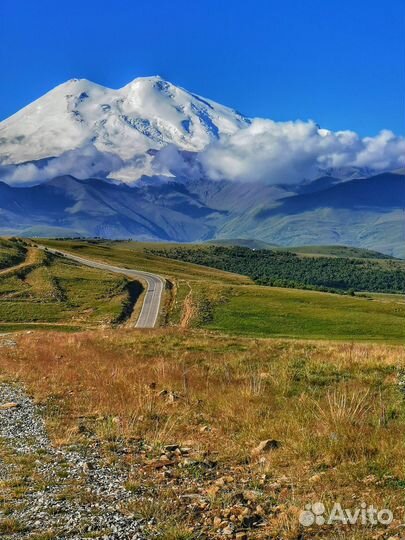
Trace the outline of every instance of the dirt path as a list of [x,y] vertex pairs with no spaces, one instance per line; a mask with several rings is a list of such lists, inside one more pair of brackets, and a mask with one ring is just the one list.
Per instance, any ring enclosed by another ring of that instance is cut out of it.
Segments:
[[196,311],[196,308],[193,302],[191,285],[188,282],[187,284],[190,290],[186,297],[184,301],[182,317],[180,323],[180,328],[187,328],[189,327],[194,316]]

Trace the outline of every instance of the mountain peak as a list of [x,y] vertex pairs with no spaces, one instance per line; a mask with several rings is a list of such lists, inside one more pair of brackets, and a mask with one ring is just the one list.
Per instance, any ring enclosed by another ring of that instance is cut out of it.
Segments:
[[85,78],[72,78],[62,83],[62,87],[64,85],[66,86],[71,85],[84,84],[88,84],[90,85],[97,84]]
[[114,90],[110,87],[104,86],[85,78],[72,78],[67,80],[53,88],[50,92],[52,92],[58,89],[63,89],[75,91],[88,87],[92,88],[93,87],[118,92],[126,88],[129,88],[135,86],[152,86],[156,84],[160,84],[174,86],[174,85],[159,75],[152,75],[154,76],[137,77],[118,90]]
[[[0,163],[7,165],[58,157],[67,153],[92,146],[96,151],[107,155],[107,160],[135,160],[142,161],[142,167],[149,167],[147,153],[150,149],[157,150],[169,145],[176,145],[180,150],[201,151],[213,140],[234,133],[248,121],[231,109],[191,93],[156,75],[137,78],[125,86],[117,90],[105,87],[88,80],[75,78],[66,81],[0,124],[0,130],[2,143],[0,149]],[[133,172],[140,167],[130,165],[130,180],[134,181],[143,173]],[[87,152],[81,152],[80,160]],[[66,172],[71,171],[67,165]],[[146,156],[140,160],[141,155]],[[65,172],[65,167],[60,171]]]
[[129,82],[126,86],[139,82],[149,82],[153,83],[160,82],[164,82],[169,83],[164,78],[159,75],[154,75],[150,76],[135,77],[130,83]]
[[171,97],[178,92],[184,92],[190,94],[186,91],[157,75],[156,76],[144,77],[140,77],[136,78],[119,90],[122,92],[130,94],[141,94],[146,92],[146,96],[149,93],[159,93]]
[[47,93],[45,96],[50,94],[57,93],[64,93],[67,95],[72,94],[76,94],[81,92],[93,90],[104,91],[109,90],[108,88],[98,84],[94,82],[84,78],[72,78],[58,85]]

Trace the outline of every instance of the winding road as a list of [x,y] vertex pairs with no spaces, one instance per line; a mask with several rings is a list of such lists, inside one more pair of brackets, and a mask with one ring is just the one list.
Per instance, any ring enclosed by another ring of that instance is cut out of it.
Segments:
[[[135,327],[140,328],[154,328],[157,324],[160,307],[165,284],[165,280],[160,276],[152,273],[114,266],[107,263],[103,263],[77,256],[67,252],[49,248],[45,248],[53,254],[60,255],[75,261],[81,264],[109,272],[123,274],[130,277],[139,279],[147,283],[147,287],[143,302],[142,309]],[[42,245],[41,249],[45,249]]]

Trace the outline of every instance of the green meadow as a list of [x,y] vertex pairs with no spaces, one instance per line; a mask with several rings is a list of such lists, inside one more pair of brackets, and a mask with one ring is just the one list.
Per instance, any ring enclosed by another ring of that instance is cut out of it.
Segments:
[[240,334],[248,336],[344,340],[363,341],[394,341],[405,342],[405,303],[396,303],[394,299],[389,300],[349,297],[327,293],[289,289],[283,289],[255,286],[234,288],[226,302],[218,303],[214,310],[212,319],[208,324],[209,328],[232,334]]
[[405,304],[401,295],[391,294],[362,293],[354,297],[306,290],[257,286],[248,277],[152,254],[151,249],[171,249],[172,245],[131,242],[40,240],[43,244],[91,258],[119,265],[158,273],[166,277],[171,285],[170,289],[166,292],[165,319],[167,325],[209,329],[236,335],[259,337],[271,337],[388,342],[405,342]]

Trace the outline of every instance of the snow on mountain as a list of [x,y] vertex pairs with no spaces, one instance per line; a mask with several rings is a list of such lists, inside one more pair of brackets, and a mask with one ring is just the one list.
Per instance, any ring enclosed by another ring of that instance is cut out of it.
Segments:
[[72,79],[58,86],[0,124],[0,161],[2,165],[15,164],[57,156],[86,145],[93,144],[98,151],[116,155],[123,160],[129,160],[150,150],[173,144],[182,150],[199,151],[212,141],[224,135],[231,134],[249,123],[247,119],[231,109],[202,98],[157,77],[138,78],[119,90],[110,89],[83,79]]
[[79,179],[98,178],[133,184],[144,176],[165,182],[173,178],[226,180],[272,184],[297,184],[326,174],[345,179],[369,175],[374,171],[389,171],[402,167],[405,150],[405,137],[397,136],[389,130],[383,130],[373,137],[363,137],[352,131],[332,131],[322,128],[313,121],[278,122],[261,118],[246,118],[234,110],[184,90],[158,77],[138,78],[117,91],[82,79],[72,79],[57,87],[0,124],[0,179],[14,186],[34,185],[59,176],[71,175]]

